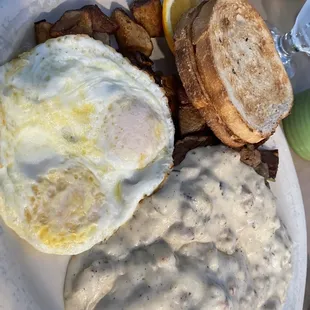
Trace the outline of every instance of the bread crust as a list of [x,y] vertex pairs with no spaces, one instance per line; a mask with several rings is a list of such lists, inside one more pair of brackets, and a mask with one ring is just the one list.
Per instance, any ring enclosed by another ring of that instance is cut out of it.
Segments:
[[231,147],[238,148],[246,144],[242,140],[230,131],[215,110],[212,104],[200,78],[196,64],[194,49],[191,40],[191,28],[192,22],[198,14],[205,1],[197,7],[187,12],[182,18],[178,24],[174,37],[176,54],[176,62],[178,70],[182,83],[191,102],[199,111],[209,127],[213,130],[215,134],[222,142]]
[[[175,39],[176,61],[179,73],[185,89],[193,105],[198,109],[205,119],[208,125],[222,142],[232,147],[238,147],[246,143],[258,143],[272,135],[281,120],[287,116],[292,106],[293,94],[290,82],[275,48],[272,37],[262,18],[246,0],[205,0],[195,8],[186,13],[178,24],[174,38]],[[243,52],[244,59],[238,59]]]
[[[221,116],[227,127],[243,140],[249,143],[257,143],[270,136],[283,118],[287,116],[292,106],[293,96],[291,85],[274,45],[271,35],[260,15],[244,0],[212,0],[203,6],[193,24],[193,42],[196,52],[196,60],[199,74],[217,112]],[[282,114],[277,115],[272,125],[265,131],[249,119],[249,115],[255,122],[264,124],[265,119],[269,118],[273,112],[273,104],[281,105],[288,104]],[[236,34],[238,27],[246,27],[241,24],[247,20],[251,20],[249,35],[241,42],[243,33],[235,36],[237,42],[230,42],[220,50],[221,46],[230,40],[229,32],[233,30]],[[247,49],[248,57],[240,55],[240,60],[235,59],[232,51],[226,49],[234,44],[245,45],[237,50]],[[258,117],[261,108],[267,110]],[[248,67],[249,71],[241,70],[241,66]],[[247,91],[258,92],[250,96]],[[253,39],[256,30],[261,32]],[[250,111],[241,115],[242,109]],[[262,102],[266,102],[266,106],[263,106]],[[241,108],[236,108],[237,103]],[[233,62],[239,62],[239,66]],[[255,81],[251,84],[251,79]]]

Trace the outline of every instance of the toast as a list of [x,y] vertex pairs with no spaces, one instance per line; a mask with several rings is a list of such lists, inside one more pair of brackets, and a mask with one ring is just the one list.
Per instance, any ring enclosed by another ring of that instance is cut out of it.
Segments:
[[274,132],[280,121],[288,115],[293,103],[293,91],[288,76],[275,48],[272,36],[264,21],[255,9],[245,0],[210,0],[203,4],[192,25],[192,43],[195,48],[195,54],[198,71],[204,86],[217,112],[230,130],[243,140],[249,143],[256,143],[267,138]]
[[188,97],[195,108],[197,108],[209,127],[213,130],[216,136],[225,144],[234,148],[239,148],[246,143],[230,131],[217,113],[205,89],[199,74],[195,58],[194,48],[191,41],[192,23],[199,13],[201,8],[204,4],[204,2],[195,8],[190,10],[183,15],[176,28],[174,36],[176,56],[176,63],[179,74]]

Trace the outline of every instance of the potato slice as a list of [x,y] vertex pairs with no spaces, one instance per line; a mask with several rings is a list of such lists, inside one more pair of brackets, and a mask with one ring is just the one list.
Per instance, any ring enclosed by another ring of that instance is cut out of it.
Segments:
[[139,52],[135,52],[135,58],[139,67],[142,69],[147,68],[151,68],[153,66],[153,62],[150,58]]
[[82,11],[86,11],[90,13],[91,17],[92,24],[92,28],[94,32],[106,33],[111,34],[117,31],[118,27],[118,25],[110,18],[103,13],[97,5],[88,5],[81,8]]
[[45,42],[52,37],[50,35],[50,30],[53,25],[45,20],[42,20],[35,23],[35,32],[36,44],[44,43]]
[[137,0],[132,3],[131,7],[131,11],[137,23],[144,27],[151,37],[159,37],[163,35],[162,16],[162,6],[160,0]]
[[180,105],[178,114],[179,126],[181,136],[185,136],[190,134],[194,134],[202,131],[207,129],[206,123],[204,119],[202,117],[199,111],[192,105],[192,104],[184,106]]
[[91,35],[93,31],[92,26],[91,14],[86,10],[85,11],[81,10],[71,10],[65,12],[62,16],[51,28],[50,33],[51,37],[57,37],[70,34],[84,34]]
[[211,136],[190,136],[186,137],[183,139],[176,142],[173,154],[174,164],[176,166],[180,164],[183,160],[188,152],[193,149],[200,147],[203,147],[211,145],[215,145],[219,143],[217,139],[214,135],[209,135]]
[[177,82],[176,78],[172,75],[169,76],[162,76],[161,79],[161,84],[165,92],[167,99],[168,97],[168,102],[172,117],[175,122],[178,114],[178,110],[177,91]]
[[206,130],[207,128],[206,122],[198,110],[192,105],[187,96],[183,87],[180,87],[177,92],[180,105],[178,113],[179,128],[181,136],[185,136],[190,134],[194,134]]
[[150,37],[146,30],[141,26],[136,23],[128,16],[124,10],[118,8],[113,11],[111,19],[118,24],[119,28],[116,32],[115,36],[120,49],[122,50],[134,52],[138,51],[149,57],[153,50],[153,45]]
[[260,150],[262,161],[262,163],[266,164],[268,166],[269,176],[268,180],[275,180],[277,175],[279,163],[279,154],[278,150],[264,150],[260,149],[259,152]]
[[254,145],[247,145],[243,147],[240,152],[240,160],[245,164],[251,167],[256,168],[261,164],[262,160],[260,151],[254,148]]
[[106,45],[110,45],[110,37],[108,33],[94,32],[93,31],[93,35],[92,35],[94,39],[101,41],[102,43]]

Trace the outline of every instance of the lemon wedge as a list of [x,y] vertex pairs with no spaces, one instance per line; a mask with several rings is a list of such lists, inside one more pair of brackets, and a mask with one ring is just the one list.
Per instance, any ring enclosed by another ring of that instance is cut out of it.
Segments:
[[162,18],[165,37],[169,47],[174,54],[174,43],[173,36],[175,28],[180,19],[181,19],[182,15],[190,9],[198,5],[202,0],[163,0],[163,14]]

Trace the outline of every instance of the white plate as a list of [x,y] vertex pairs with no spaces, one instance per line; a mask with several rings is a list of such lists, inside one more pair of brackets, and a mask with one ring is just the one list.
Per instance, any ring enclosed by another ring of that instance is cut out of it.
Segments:
[[[66,267],[70,257],[62,256],[47,255],[38,252],[19,238],[5,226],[0,224],[0,309],[11,310],[63,310],[63,302],[62,293]],[[301,194],[295,170],[287,143],[280,127],[268,143],[267,147],[278,148],[280,155],[280,163],[277,182],[272,185],[272,189],[278,200],[278,214],[286,226],[294,244],[293,253],[293,278],[290,285],[284,310],[302,310],[306,273],[306,230],[304,210]],[[59,0],[0,0],[0,65],[20,52],[28,49],[34,45],[33,22],[44,18],[52,22],[57,20],[65,10],[77,8],[95,1],[69,0],[65,1]],[[172,63],[167,58],[171,58],[171,54],[167,52],[162,40],[160,40],[154,51],[156,62],[164,71],[171,70],[162,64]],[[127,6],[126,0],[120,0],[116,3],[109,0],[103,0],[96,3],[102,5],[103,11],[106,13],[118,6]],[[164,53],[166,59],[163,61]]]

